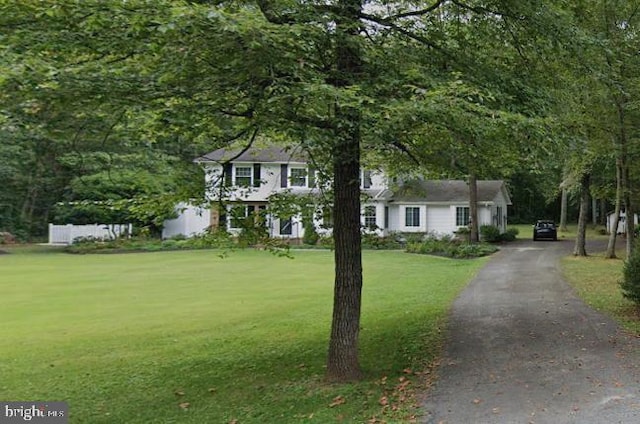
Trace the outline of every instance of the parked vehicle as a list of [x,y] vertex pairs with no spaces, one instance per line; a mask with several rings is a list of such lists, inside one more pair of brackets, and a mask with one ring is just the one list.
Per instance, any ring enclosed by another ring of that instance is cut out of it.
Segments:
[[557,241],[557,229],[554,221],[546,220],[538,220],[533,228],[533,240],[536,241],[542,239],[549,239]]

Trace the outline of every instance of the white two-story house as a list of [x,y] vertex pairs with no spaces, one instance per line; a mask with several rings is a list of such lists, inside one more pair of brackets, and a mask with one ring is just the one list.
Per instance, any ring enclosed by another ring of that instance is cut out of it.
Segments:
[[[266,217],[264,223],[270,236],[297,239],[303,236],[302,216],[280,218],[269,213],[270,197],[277,193],[308,194],[320,194],[316,171],[310,166],[302,152],[286,150],[280,147],[271,146],[263,148],[252,148],[245,151],[225,149],[216,150],[194,160],[205,169],[206,201],[210,206],[206,208],[185,207],[178,219],[166,221],[163,237],[170,237],[178,234],[191,235],[199,233],[210,227],[221,227],[231,232],[240,231],[235,219],[260,212]],[[363,199],[361,221],[364,230],[386,235],[396,232],[409,233],[430,233],[436,235],[452,234],[460,228],[469,225],[469,189],[466,182],[458,180],[414,180],[402,182],[392,181],[381,171],[362,170],[360,182]],[[490,224],[499,227],[504,233],[507,223],[507,206],[511,204],[509,193],[503,181],[478,181],[478,212],[480,225]],[[319,233],[331,231],[330,217],[326,214],[316,214],[314,225]]]

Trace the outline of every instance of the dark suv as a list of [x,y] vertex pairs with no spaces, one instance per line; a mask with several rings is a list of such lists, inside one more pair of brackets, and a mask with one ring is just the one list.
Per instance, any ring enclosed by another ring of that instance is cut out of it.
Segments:
[[538,220],[533,228],[533,240],[536,241],[542,239],[549,239],[557,241],[557,230],[554,221],[546,220]]

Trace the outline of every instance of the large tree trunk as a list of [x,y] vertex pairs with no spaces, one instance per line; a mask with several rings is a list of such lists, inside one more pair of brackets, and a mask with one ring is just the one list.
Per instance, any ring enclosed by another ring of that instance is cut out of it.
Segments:
[[626,221],[626,258],[630,257],[634,247],[635,225],[635,212],[632,204],[631,195],[630,177],[629,172],[629,167],[627,163],[625,163],[625,167],[623,175],[624,198]]
[[479,242],[479,227],[478,222],[477,181],[477,177],[475,173],[471,173],[469,176],[469,192],[470,224],[470,242],[475,243]]
[[587,256],[586,247],[586,229],[588,220],[589,206],[590,200],[589,196],[590,180],[590,173],[585,172],[581,180],[581,195],[579,216],[578,225],[578,229],[575,243],[574,252],[573,251],[574,256]]
[[[360,225],[360,191],[359,187],[360,157],[360,115],[357,109],[349,106],[336,105],[336,119],[335,142],[333,151],[334,190],[335,283],[332,323],[327,364],[327,379],[331,381],[347,381],[359,379],[361,374],[358,358],[358,339],[360,322],[362,279],[361,244]],[[362,6],[360,0],[341,0],[338,4],[340,15],[336,22],[336,61],[337,75],[333,83],[338,87],[346,87],[354,83],[361,69],[361,61],[357,38],[359,30],[358,16]]]
[[602,226],[606,226],[607,222],[607,207],[608,203],[606,199],[602,198],[601,198],[599,202],[600,203],[599,207],[600,213],[598,219],[598,225]]
[[613,221],[610,230],[607,249],[605,254],[605,258],[612,259],[616,258],[616,247],[617,231],[619,223],[623,193],[623,188],[622,177],[623,173],[622,166],[622,162],[621,158],[617,158],[616,163],[616,191]]
[[567,188],[563,186],[561,192],[561,208],[559,228],[560,232],[567,232],[567,210],[568,196],[568,192]]

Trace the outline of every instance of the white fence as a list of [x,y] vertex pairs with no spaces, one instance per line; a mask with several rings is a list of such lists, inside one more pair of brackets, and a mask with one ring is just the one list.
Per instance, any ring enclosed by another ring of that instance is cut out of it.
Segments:
[[98,239],[109,239],[132,234],[132,224],[104,224],[82,225],[74,225],[70,224],[64,225],[57,225],[49,224],[49,244],[72,244],[75,239],[82,237],[90,237]]

